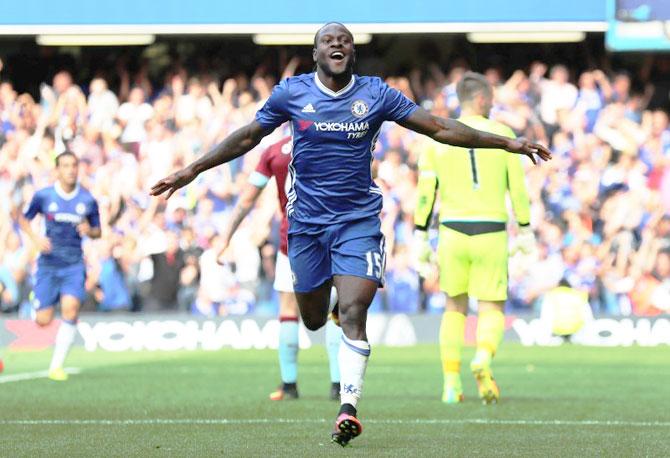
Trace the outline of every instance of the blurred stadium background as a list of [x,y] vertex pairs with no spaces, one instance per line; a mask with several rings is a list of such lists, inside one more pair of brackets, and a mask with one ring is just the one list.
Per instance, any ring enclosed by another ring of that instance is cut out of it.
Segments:
[[[554,160],[526,170],[538,247],[536,255],[511,258],[506,340],[495,366],[505,401],[493,409],[466,402],[462,409],[446,409],[439,401],[438,326],[444,305],[435,270],[420,278],[414,267],[411,245],[418,159],[426,140],[390,122],[384,125],[375,150],[376,181],[384,191],[383,229],[388,243],[386,286],[374,299],[367,332],[376,351],[369,369],[364,404],[370,432],[358,442],[371,455],[408,456],[481,455],[668,456],[668,357],[670,334],[670,8],[667,0],[456,1],[344,0],[334,3],[251,0],[240,2],[158,0],[101,2],[64,0],[2,3],[0,14],[0,354],[7,364],[0,383],[0,456],[36,456],[51,452],[65,456],[174,454],[185,455],[315,456],[334,406],[316,395],[325,380],[325,357],[321,348],[302,352],[300,372],[305,402],[279,406],[266,402],[268,389],[278,380],[274,350],[278,344],[277,297],[272,288],[279,221],[272,185],[236,234],[229,265],[217,265],[212,248],[262,150],[283,135],[278,131],[244,157],[209,172],[167,203],[147,196],[150,184],[200,155],[252,117],[281,77],[312,71],[311,44],[317,27],[332,20],[344,22],[355,34],[358,55],[356,73],[377,75],[437,115],[459,116],[455,85],[467,69],[484,73],[495,89],[493,116],[519,134],[551,146]],[[15,218],[35,191],[53,181],[53,157],[68,148],[81,158],[80,180],[100,202],[104,236],[85,242],[88,296],[79,324],[80,337],[68,363],[84,372],[62,386],[43,380],[4,384],[43,376],[59,323],[40,330],[30,319],[31,275],[37,256],[18,229]],[[585,325],[572,341],[605,349],[565,345],[554,334],[552,319],[567,312]],[[305,349],[324,340],[322,335],[301,330],[300,345]],[[469,320],[465,339],[473,341],[475,322]]]
[[[533,1],[452,3],[420,2],[410,7],[402,3],[341,1],[335,13],[300,1],[290,10],[274,2],[256,1],[220,6],[205,0],[190,4],[120,1],[103,5],[71,0],[50,4],[8,5],[0,18],[0,269],[2,319],[0,343],[12,341],[12,320],[28,318],[34,254],[22,238],[13,219],[36,189],[51,183],[52,157],[68,147],[82,159],[81,181],[100,201],[105,236],[85,244],[89,296],[84,311],[177,314],[181,317],[275,317],[278,304],[272,286],[278,220],[275,200],[270,189],[235,237],[231,265],[217,266],[210,250],[262,148],[279,138],[280,131],[243,158],[209,173],[167,204],[147,196],[149,184],[208,150],[235,128],[248,122],[280,77],[312,70],[310,42],[318,25],[337,18],[357,33],[358,74],[377,74],[437,115],[458,116],[455,85],[467,68],[484,73],[497,90],[492,117],[511,126],[517,133],[550,145],[556,159],[526,172],[532,198],[532,220],[539,242],[538,259],[512,259],[508,313],[531,318],[540,314],[547,295],[564,279],[573,289],[586,292],[594,316],[629,317],[656,316],[670,311],[670,57],[661,51],[670,47],[666,32],[652,39],[649,30],[670,24],[670,12],[664,1],[569,0],[536,6]],[[442,311],[445,302],[437,287],[437,270],[421,279],[413,269],[410,245],[417,159],[425,139],[392,123],[383,128],[375,151],[378,182],[385,192],[383,224],[388,242],[387,287],[379,292],[372,309],[374,313],[434,314]],[[121,319],[121,315],[87,315],[94,319]]]

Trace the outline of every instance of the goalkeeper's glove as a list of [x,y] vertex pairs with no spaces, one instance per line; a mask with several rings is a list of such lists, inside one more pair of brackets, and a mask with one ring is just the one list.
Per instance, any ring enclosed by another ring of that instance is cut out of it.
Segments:
[[512,249],[512,255],[520,253],[526,256],[536,255],[537,251],[537,242],[533,231],[530,225],[523,226],[520,226],[514,243]]

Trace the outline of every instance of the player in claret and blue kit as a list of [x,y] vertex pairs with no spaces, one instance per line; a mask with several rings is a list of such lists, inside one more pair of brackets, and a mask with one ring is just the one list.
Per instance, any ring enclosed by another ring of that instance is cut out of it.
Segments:
[[[60,302],[62,319],[56,338],[54,351],[49,370],[49,378],[58,381],[67,380],[68,376],[63,367],[65,359],[77,333],[76,327],[80,305],[85,298],[85,282],[86,274],[82,248],[82,237],[97,238],[101,235],[100,221],[97,202],[89,192],[78,184],[78,159],[72,152],[63,152],[56,157],[57,180],[54,185],[37,191],[19,220],[21,228],[28,236],[40,253],[34,278],[34,296],[33,303],[36,324],[46,327],[53,319],[56,305]],[[39,214],[44,217],[45,235],[35,234],[29,221]]]
[[[251,209],[272,177],[276,179],[277,195],[282,215],[280,231],[280,244],[276,259],[274,288],[279,294],[279,320],[280,324],[278,349],[280,370],[282,385],[270,395],[270,399],[276,401],[299,398],[297,383],[299,340],[298,306],[293,287],[292,274],[288,257],[288,220],[286,216],[288,175],[292,149],[292,137],[286,137],[278,142],[268,147],[262,154],[255,170],[249,177],[249,181],[241,193],[226,227],[222,232],[223,243],[220,247],[219,262],[223,264],[226,260],[226,251],[235,232]],[[326,327],[326,344],[330,368],[331,384],[330,398],[334,400],[340,400],[340,383],[339,366],[337,361],[342,334],[341,329],[337,327],[334,320],[330,320]],[[335,293],[332,300],[336,300]]]
[[317,68],[315,72],[285,79],[278,84],[254,121],[231,134],[211,151],[185,168],[157,182],[151,189],[151,195],[172,194],[195,179],[199,173],[243,155],[284,122],[290,121],[293,133],[293,157],[290,170],[287,210],[289,221],[288,254],[294,279],[294,288],[304,325],[313,331],[327,323],[331,285],[335,286],[338,296],[339,318],[343,332],[339,353],[341,392],[341,405],[331,440],[343,446],[363,431],[356,410],[371,349],[366,336],[367,311],[378,287],[382,286],[385,254],[379,216],[382,206],[382,193],[371,177],[372,150],[383,121],[392,121],[441,142],[471,148],[498,148],[528,156],[535,162],[534,153],[547,160],[551,154],[542,146],[473,129],[457,121],[435,117],[383,82],[380,78],[354,75],[355,50],[352,33],[340,23],[328,23],[315,34],[313,56]]

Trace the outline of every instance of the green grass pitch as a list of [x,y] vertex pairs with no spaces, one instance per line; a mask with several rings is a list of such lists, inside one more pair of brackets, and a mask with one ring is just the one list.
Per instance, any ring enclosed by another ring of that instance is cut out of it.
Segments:
[[[484,406],[477,401],[473,378],[464,373],[465,403],[451,407],[440,403],[441,371],[437,345],[408,348],[374,347],[359,409],[365,432],[344,450],[328,441],[338,405],[327,399],[329,384],[325,350],[319,346],[300,353],[299,383],[300,401],[270,402],[267,395],[279,382],[275,351],[240,351],[156,353],[142,352],[108,353],[74,350],[66,365],[82,369],[63,384],[43,379],[1,382],[14,374],[45,370],[51,352],[4,352],[6,369],[0,378],[0,456],[321,456],[386,456],[409,457],[456,456],[670,456],[670,349],[666,347],[593,348],[574,346],[546,348],[504,344],[493,368],[503,396],[499,405]],[[473,349],[466,350],[464,361],[469,361]]]

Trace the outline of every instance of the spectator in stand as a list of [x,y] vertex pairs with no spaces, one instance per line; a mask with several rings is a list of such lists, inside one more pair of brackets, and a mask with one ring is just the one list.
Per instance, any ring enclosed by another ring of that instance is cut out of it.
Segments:
[[106,81],[101,78],[94,78],[91,82],[89,87],[88,106],[89,117],[88,122],[88,126],[98,132],[107,131],[112,127],[117,112],[119,108],[119,103],[115,94],[109,89]]
[[[49,85],[43,83],[38,103],[30,95],[18,93],[11,81],[0,80],[0,237],[3,265],[17,286],[18,304],[27,303],[32,257],[19,233],[6,225],[37,189],[50,183],[55,154],[67,147],[81,158],[80,181],[91,190],[100,203],[104,242],[87,245],[90,269],[127,286],[131,309],[189,309],[206,316],[269,309],[255,304],[269,302],[272,271],[259,253],[271,251],[276,239],[270,230],[276,223],[274,196],[265,192],[234,242],[233,256],[226,267],[208,263],[204,251],[210,248],[227,219],[248,173],[253,169],[265,144],[227,166],[209,172],[185,192],[173,197],[166,208],[147,198],[147,186],[160,176],[195,159],[239,125],[246,124],[268,96],[275,80],[309,68],[296,58],[289,61],[283,75],[270,75],[260,65],[254,75],[217,74],[208,69],[194,71],[172,60],[151,80],[147,61],[132,63],[122,58],[112,73],[77,82],[68,71],[56,71]],[[543,167],[527,168],[533,227],[537,227],[538,259],[516,256],[510,260],[510,307],[520,311],[540,310],[544,296],[567,277],[573,289],[586,294],[595,313],[656,314],[667,309],[670,232],[670,122],[668,118],[667,58],[649,58],[641,68],[609,71],[608,62],[598,69],[533,62],[526,68],[495,67],[479,68],[496,86],[492,118],[510,126],[516,133],[551,145],[555,159]],[[375,144],[373,170],[384,193],[382,224],[387,246],[387,288],[376,297],[373,310],[440,310],[444,305],[436,291],[435,272],[425,272],[419,281],[410,266],[408,236],[411,232],[417,158],[424,145],[420,136],[385,122]],[[444,71],[434,62],[388,78],[388,83],[439,116],[457,115],[460,110],[454,88],[470,64],[459,57]],[[270,143],[285,134],[278,131]]]
[[561,113],[572,109],[577,101],[578,93],[577,88],[569,82],[569,71],[564,65],[556,65],[550,70],[550,79],[543,79],[547,68],[545,64],[540,63],[536,63],[534,67],[531,75],[533,83],[538,86],[540,95],[540,105],[539,107],[541,118],[550,137],[558,129],[559,117]]
[[131,152],[138,154],[140,143],[144,141],[147,137],[146,124],[153,116],[153,110],[152,106],[146,103],[144,90],[140,87],[134,87],[131,90],[127,101],[120,106],[117,114],[117,118],[123,130],[121,136],[121,140]]
[[180,248],[178,234],[170,230],[166,234],[166,246],[164,251],[149,255],[153,265],[153,276],[151,280],[151,288],[145,310],[157,311],[178,310],[178,295],[182,270],[185,266],[184,253]]

